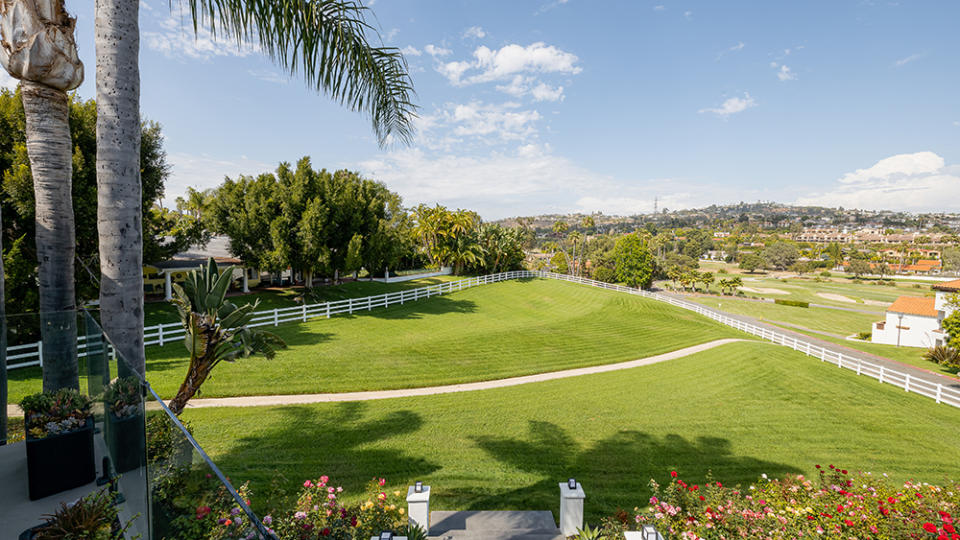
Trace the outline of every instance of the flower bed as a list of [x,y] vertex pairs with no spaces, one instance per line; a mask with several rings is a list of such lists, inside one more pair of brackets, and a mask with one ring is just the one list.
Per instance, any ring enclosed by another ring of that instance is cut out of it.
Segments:
[[92,403],[89,397],[74,389],[63,388],[54,392],[43,392],[24,397],[19,404],[25,415],[25,427],[27,438],[36,439],[42,439],[53,435],[57,435],[83,428],[92,416]]
[[[672,471],[670,482],[663,486],[651,481],[654,493],[646,510],[637,509],[630,525],[636,527],[649,522],[671,538],[693,539],[710,538],[763,538],[780,539],[804,537],[840,537],[844,538],[960,540],[954,520],[960,513],[960,484],[953,483],[942,486],[911,482],[896,486],[883,475],[850,472],[830,465],[826,468],[818,466],[819,478],[808,479],[801,475],[792,475],[782,479],[770,479],[765,475],[754,484],[745,488],[724,486],[721,482],[708,482],[703,485],[689,484]],[[618,520],[610,520],[608,528],[615,528]]]

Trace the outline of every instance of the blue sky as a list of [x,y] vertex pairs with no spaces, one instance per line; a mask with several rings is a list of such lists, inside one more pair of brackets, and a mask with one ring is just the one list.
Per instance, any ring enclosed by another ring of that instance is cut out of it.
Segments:
[[[174,173],[167,186],[168,201],[189,187],[213,187],[227,175],[259,173],[310,154],[316,167],[357,169],[400,193],[408,205],[433,202],[478,210],[486,219],[548,212],[597,211],[612,214],[650,212],[656,196],[667,209],[756,200],[910,210],[960,211],[960,1],[854,0],[787,2],[520,0],[384,0],[368,1],[386,43],[405,50],[421,108],[414,146],[378,148],[366,117],[345,110],[279,70],[254,50],[193,35],[187,20],[162,0],[142,1],[142,108],[145,116],[163,124]],[[93,8],[90,0],[68,0],[68,7],[78,19],[78,43],[88,74],[80,95],[94,97]]]

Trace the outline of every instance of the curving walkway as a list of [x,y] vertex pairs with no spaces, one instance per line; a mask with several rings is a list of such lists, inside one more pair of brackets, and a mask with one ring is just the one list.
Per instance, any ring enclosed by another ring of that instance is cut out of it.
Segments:
[[193,399],[188,402],[187,408],[264,406],[305,404],[327,402],[361,401],[432,395],[492,389],[580,376],[635,368],[684,357],[730,343],[746,341],[764,343],[755,340],[728,338],[713,341],[645,358],[612,364],[594,366],[495,380],[441,386],[375,391],[338,393],[255,396]]

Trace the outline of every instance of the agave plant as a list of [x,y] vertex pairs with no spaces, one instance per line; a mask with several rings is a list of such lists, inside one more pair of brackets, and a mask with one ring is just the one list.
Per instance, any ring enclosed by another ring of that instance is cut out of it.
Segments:
[[960,351],[952,347],[940,345],[931,348],[923,354],[927,360],[934,362],[949,369],[960,369]]
[[588,524],[582,529],[578,529],[577,533],[572,537],[576,540],[604,540],[608,537],[602,534],[601,528],[591,528]]
[[182,286],[173,284],[175,296],[172,301],[177,307],[182,324],[186,332],[184,343],[190,355],[189,369],[175,397],[169,403],[170,408],[177,416],[181,413],[189,399],[193,397],[216,365],[223,361],[230,362],[256,354],[262,354],[269,359],[275,357],[276,349],[286,347],[284,341],[272,333],[247,327],[260,301],[238,306],[226,299],[226,294],[230,286],[235,268],[231,266],[221,272],[212,257],[206,263],[188,274]]

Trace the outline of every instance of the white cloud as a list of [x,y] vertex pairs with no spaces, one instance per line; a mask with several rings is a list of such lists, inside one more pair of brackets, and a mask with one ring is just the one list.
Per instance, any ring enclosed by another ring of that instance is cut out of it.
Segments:
[[139,0],[139,5],[140,9],[142,9],[146,11],[153,11],[153,7],[149,5],[146,1],[142,0]]
[[960,126],[960,121],[954,121],[953,124],[955,126]]
[[535,84],[535,79],[521,75],[515,75],[508,84],[495,86],[497,90],[511,95],[517,97],[528,95],[532,96],[535,101],[562,101],[564,97],[563,93],[564,89],[563,86],[553,87],[542,82]]
[[392,42],[400,32],[401,31],[397,28],[393,28],[387,32],[384,36],[384,41],[387,42]]
[[479,26],[473,26],[468,28],[463,32],[462,37],[466,39],[482,39],[487,35],[483,28]]
[[424,52],[434,57],[444,57],[452,54],[452,50],[431,44],[429,44],[424,47]]
[[731,53],[739,52],[745,48],[745,44],[741,41],[734,45],[725,49],[718,53],[717,60],[720,60],[724,56]]
[[531,89],[531,96],[537,101],[562,101],[564,97],[563,93],[564,89],[563,86],[551,87],[544,83],[540,83],[535,87]]
[[693,13],[694,12],[689,10],[684,12],[684,17],[689,20],[692,20]]
[[925,55],[923,54],[917,53],[895,61],[894,64],[895,67],[901,67],[905,65],[921,58]]
[[402,48],[400,52],[405,56],[421,56],[423,52],[413,46],[409,45]]
[[266,69],[264,70],[248,70],[248,74],[260,80],[267,82],[278,84],[287,84],[289,81],[289,77],[273,70]]
[[[652,211],[654,197],[659,197],[661,206],[676,209],[707,205],[717,200],[716,186],[700,185],[667,179],[633,179],[625,181],[591,171],[562,156],[555,154],[549,145],[523,143],[509,148],[472,156],[443,153],[435,155],[418,148],[393,151],[351,166],[376,179],[384,182],[403,197],[405,205],[440,203],[450,207],[465,207],[477,210],[485,219],[496,219],[510,216],[555,212],[586,212],[601,211],[608,214],[633,214]],[[754,197],[755,192],[737,194]]]
[[466,104],[447,103],[437,113],[430,115],[423,115],[424,120],[417,126],[429,138],[435,139],[425,141],[427,145],[441,143],[445,146],[451,134],[459,143],[465,137],[478,139],[488,144],[497,144],[509,141],[525,140],[536,136],[537,132],[536,124],[542,117],[536,110],[522,109],[517,103],[493,104],[474,101]]
[[868,209],[892,209],[910,211],[960,211],[960,166],[947,166],[944,159],[935,153],[926,151],[910,154],[902,154],[882,159],[870,167],[845,174],[828,190],[799,198],[796,204],[813,204]]
[[168,153],[168,161],[171,165],[171,173],[165,184],[164,205],[172,205],[176,198],[185,194],[189,186],[199,190],[216,187],[221,184],[227,175],[234,179],[241,174],[254,175],[275,170],[277,164],[270,164],[251,159],[246,156],[220,156],[216,157],[204,154],[200,155],[178,152]]
[[542,5],[535,14],[539,14],[544,13],[562,5],[566,4],[569,0],[553,0]]
[[653,7],[653,11],[658,12],[662,12],[666,10],[666,7],[663,5],[656,5]]
[[792,72],[790,68],[785,65],[781,65],[779,71],[777,72],[777,76],[780,81],[796,80],[796,74]]
[[744,98],[732,97],[726,100],[718,108],[705,108],[698,111],[700,113],[712,113],[722,118],[727,118],[732,115],[739,113],[756,106],[756,102],[752,96],[748,93],[744,93]]
[[[537,42],[525,47],[517,44],[507,45],[497,50],[493,50],[485,46],[478,47],[474,52],[472,61],[452,62],[438,66],[438,71],[445,76],[454,85],[462,85],[504,80],[522,73],[558,73],[577,74],[583,69],[576,65],[578,60],[577,56],[541,42]],[[465,78],[466,71],[477,71]]]
[[199,27],[195,35],[192,26],[184,20],[185,14],[181,14],[181,18],[176,18],[172,15],[158,21],[158,30],[151,30],[143,31],[142,35],[148,48],[158,52],[170,58],[187,58],[203,60],[209,60],[215,57],[244,57],[258,53],[258,48],[252,44],[239,45],[231,39],[215,39],[211,33],[205,27]]
[[4,89],[15,90],[19,82],[19,81],[8,74],[4,69],[0,69],[0,88]]

